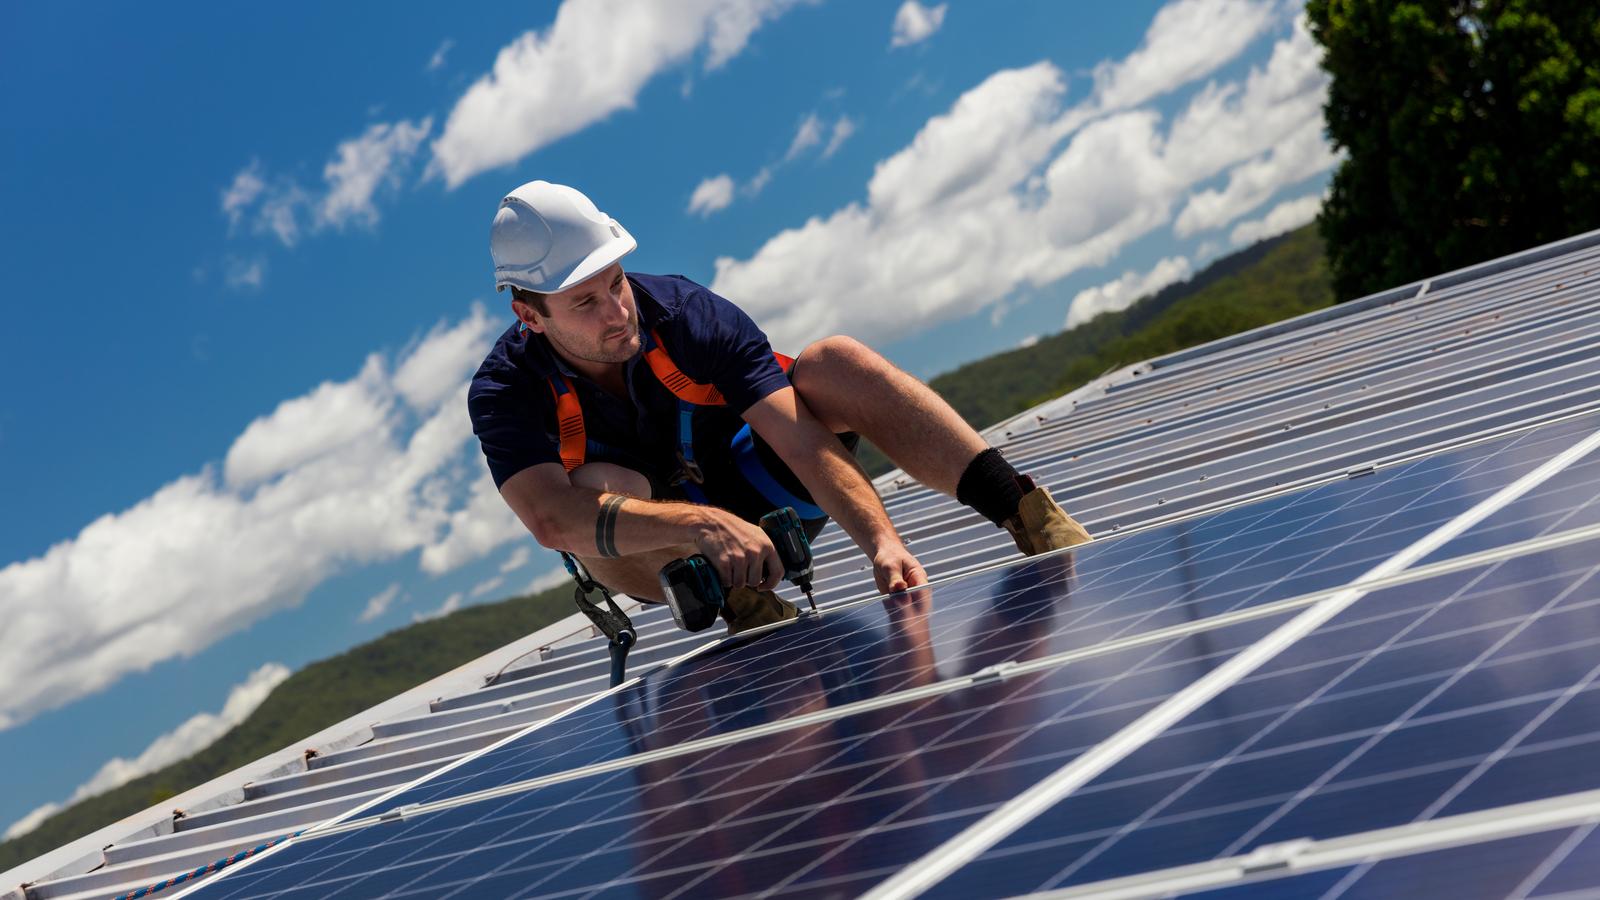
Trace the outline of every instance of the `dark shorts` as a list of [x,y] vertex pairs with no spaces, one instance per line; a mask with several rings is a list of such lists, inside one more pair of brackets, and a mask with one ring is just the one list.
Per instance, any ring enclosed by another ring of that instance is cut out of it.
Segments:
[[[793,507],[800,516],[809,540],[814,540],[829,520],[801,482],[768,444],[746,425],[731,440],[707,447],[696,441],[696,457],[706,480],[700,485],[685,484],[657,489],[657,497],[709,504],[727,510],[753,524],[770,511],[786,506]],[[856,432],[846,432],[837,436],[843,446],[854,456],[860,439]]]

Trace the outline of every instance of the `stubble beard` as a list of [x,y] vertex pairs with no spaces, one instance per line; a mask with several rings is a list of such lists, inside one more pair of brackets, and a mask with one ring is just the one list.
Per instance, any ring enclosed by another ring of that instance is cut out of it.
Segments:
[[615,346],[610,346],[615,339],[593,343],[579,343],[568,340],[567,335],[557,335],[554,330],[547,327],[546,336],[568,356],[588,362],[611,364],[626,362],[639,352],[641,345],[636,314],[627,327],[630,333],[628,339]]

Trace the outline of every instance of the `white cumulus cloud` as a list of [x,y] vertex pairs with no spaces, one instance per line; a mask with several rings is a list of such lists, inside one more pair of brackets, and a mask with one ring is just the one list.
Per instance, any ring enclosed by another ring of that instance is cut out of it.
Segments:
[[44,804],[9,827],[2,837],[10,839],[30,831],[56,811],[80,800],[106,792],[144,775],[186,758],[211,744],[250,715],[291,672],[280,663],[268,663],[254,670],[245,681],[233,687],[220,711],[199,713],[156,739],[134,758],[116,757],[108,761],[87,781],[79,786],[65,802]]
[[[341,570],[422,550],[429,572],[444,571],[500,546],[476,525],[456,519],[470,473],[482,472],[465,407],[465,375],[455,389],[420,394],[440,398],[433,407],[411,410],[390,375],[429,355],[436,341],[456,345],[457,360],[427,362],[428,371],[468,373],[486,351],[499,324],[478,308],[456,325],[438,331],[396,361],[374,354],[354,378],[320,385],[250,424],[236,440],[219,475],[213,466],[177,479],[126,510],[106,514],[39,556],[0,567],[0,642],[33,648],[28,654],[0,654],[0,723],[10,726],[99,690],[124,676],[178,656],[189,656],[279,610],[298,604],[314,587]],[[466,329],[472,339],[459,341],[457,329]]]
[[373,621],[382,616],[391,606],[401,593],[401,584],[393,583],[381,592],[370,598],[358,617],[358,622],[365,623]]
[[454,46],[455,42],[451,39],[445,39],[434,52],[431,56],[426,67],[427,71],[436,71],[440,69],[445,65],[447,55]]
[[294,247],[308,231],[313,233],[332,228],[341,230],[353,224],[372,228],[381,218],[375,200],[380,190],[396,188],[414,156],[432,129],[432,117],[416,122],[373,123],[357,136],[341,142],[323,168],[323,186],[314,190],[289,177],[267,178],[259,161],[252,161],[222,193],[222,210],[228,221],[231,235],[248,216],[253,234],[272,234],[285,247]]
[[1138,299],[1148,296],[1174,283],[1189,278],[1193,268],[1187,258],[1179,256],[1162,259],[1146,273],[1128,271],[1116,280],[1081,291],[1071,300],[1064,327],[1070,329],[1100,314],[1124,309]]
[[245,211],[259,198],[267,186],[261,175],[261,165],[259,160],[253,160],[250,165],[236,174],[232,183],[222,192],[221,206],[230,223],[230,229],[238,225]]
[[336,148],[334,157],[325,165],[323,175],[328,188],[317,209],[318,225],[343,228],[351,222],[372,226],[379,220],[379,213],[372,200],[380,187],[398,185],[402,168],[409,161],[433,127],[431,117],[418,122],[374,123],[360,136],[343,142]]
[[231,256],[224,260],[223,272],[225,284],[233,289],[260,289],[264,283],[266,268],[265,259],[258,257],[247,259]]
[[473,599],[479,598],[501,587],[505,580],[504,576],[497,575],[489,578],[475,585],[469,592],[469,597]]
[[420,563],[422,570],[431,574],[441,574],[489,554],[512,540],[526,536],[528,532],[499,494],[486,470],[473,482],[466,504],[451,512],[443,524],[442,535],[423,548]]
[[856,123],[847,116],[842,115],[834,122],[828,142],[822,153],[822,159],[831,158],[837,151],[856,131]]
[[566,0],[547,29],[526,32],[499,51],[491,71],[477,80],[454,105],[433,148],[431,168],[453,189],[472,176],[512,162],[624,109],[632,108],[641,89],[661,71],[680,64],[704,48],[706,71],[717,69],[741,52],[757,28],[787,12],[803,0],[682,0],[669,4],[633,2],[629,0]]
[[464,597],[462,591],[450,594],[440,606],[430,611],[414,613],[412,617],[413,622],[420,622],[438,619],[446,616],[460,608]]
[[1139,48],[1121,61],[1100,63],[1094,70],[1095,92],[1101,110],[1127,109],[1210,74],[1235,57],[1270,26],[1274,17],[1273,4],[1259,0],[1176,0],[1158,11]]
[[897,10],[892,26],[891,49],[918,43],[932,36],[942,26],[949,4],[941,4],[931,7],[924,6],[914,0],[907,0]]
[[505,574],[521,569],[531,561],[532,551],[530,547],[525,544],[514,549],[500,565],[499,572]]
[[1250,220],[1239,223],[1230,234],[1230,241],[1235,247],[1254,243],[1298,228],[1312,221],[1320,212],[1324,199],[1319,193],[1281,202],[1260,219]]
[[790,161],[808,149],[821,143],[824,127],[820,118],[814,111],[807,114],[802,120],[784,157],[784,161]]
[[1179,237],[1188,237],[1201,232],[1224,227],[1263,204],[1281,189],[1331,168],[1338,158],[1324,137],[1321,115],[1310,117],[1280,143],[1254,158],[1231,169],[1225,187],[1193,193],[1177,218],[1174,230]]
[[559,565],[544,572],[532,580],[525,589],[527,594],[536,594],[567,584],[574,584],[570,575],[563,566]]
[[[775,234],[748,259],[718,258],[712,288],[750,310],[780,349],[796,350],[823,335],[843,332],[874,343],[895,339],[945,320],[997,306],[1017,290],[1048,285],[1078,270],[1108,264],[1130,243],[1172,222],[1174,208],[1196,184],[1256,158],[1287,159],[1309,116],[1317,115],[1327,91],[1318,67],[1319,52],[1300,22],[1275,42],[1270,59],[1236,82],[1205,85],[1171,121],[1155,108],[1122,108],[1172,91],[1225,65],[1277,19],[1272,3],[1235,0],[1176,0],[1157,15],[1139,48],[1126,59],[1098,67],[1095,94],[1065,108],[1066,76],[1050,62],[995,73],[962,95],[949,110],[927,121],[908,145],[877,165],[864,199]],[[1156,65],[1149,54],[1174,43],[1173,31],[1203,13],[1237,17],[1231,38],[1186,54],[1182,65]]]
[[687,213],[704,217],[726,208],[731,204],[734,194],[734,181],[728,174],[724,173],[716,176],[705,178],[696,187],[692,193],[687,209]]

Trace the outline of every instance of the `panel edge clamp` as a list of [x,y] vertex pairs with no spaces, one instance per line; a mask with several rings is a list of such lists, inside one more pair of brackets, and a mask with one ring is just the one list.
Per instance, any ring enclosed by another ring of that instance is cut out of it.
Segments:
[[1019,664],[1015,661],[1004,661],[986,667],[973,674],[970,678],[970,685],[986,684],[1000,681],[1007,677],[1011,670],[1015,669]]
[[1239,870],[1242,875],[1252,875],[1277,870],[1287,869],[1293,866],[1295,858],[1316,843],[1312,838],[1301,838],[1292,840],[1261,846],[1239,861]]
[[1377,471],[1377,467],[1375,463],[1368,463],[1345,470],[1345,476],[1348,478],[1355,478],[1373,474]]
[[378,820],[381,823],[395,821],[402,821],[419,809],[420,804],[414,803],[402,805],[385,811],[379,815]]

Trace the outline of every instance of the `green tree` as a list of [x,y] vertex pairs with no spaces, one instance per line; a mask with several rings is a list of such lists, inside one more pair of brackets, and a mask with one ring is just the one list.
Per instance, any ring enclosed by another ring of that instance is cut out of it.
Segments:
[[1312,33],[1325,49],[1324,67],[1332,77],[1326,115],[1330,139],[1349,155],[1334,176],[1321,221],[1338,298],[1349,299],[1600,226],[1600,117],[1600,4],[1593,0],[1308,0],[1306,9]]

